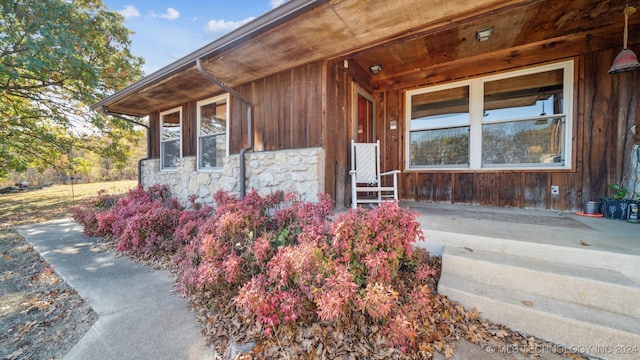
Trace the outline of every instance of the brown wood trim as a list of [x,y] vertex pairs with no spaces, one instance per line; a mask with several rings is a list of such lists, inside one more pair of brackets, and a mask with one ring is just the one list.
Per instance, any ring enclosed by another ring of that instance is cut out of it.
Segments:
[[338,60],[342,61],[342,59],[356,57],[363,54],[376,47],[393,45],[414,39],[431,35],[448,30],[457,28],[468,22],[503,13],[539,2],[539,0],[501,0],[485,6],[456,14],[454,16],[444,17],[436,21],[431,22],[427,25],[404,32],[401,34],[389,37],[385,39],[380,39],[373,43],[359,48],[354,52],[347,55],[337,55],[328,59],[331,61]]
[[148,148],[148,158],[156,159],[160,159],[160,119],[159,112],[154,112],[149,115],[149,119],[148,140],[149,141]]
[[504,173],[511,173],[515,172],[520,173],[574,173],[577,171],[574,169],[536,169],[532,168],[528,169],[489,169],[485,168],[485,169],[443,169],[406,169],[402,172],[411,173],[425,174],[434,173],[446,173],[459,174],[478,173],[476,174],[487,173],[497,174]]
[[[588,36],[583,33],[578,33],[518,46],[498,51],[435,65],[425,68],[420,68],[404,73],[396,74],[377,81],[377,88],[382,91],[396,90],[450,82],[471,77],[477,77],[509,71],[517,68],[528,67],[540,64],[564,61],[590,51],[606,49],[617,45],[618,38],[613,39],[610,35],[615,30],[615,26],[602,27]],[[640,25],[630,27],[630,34],[640,33]]]

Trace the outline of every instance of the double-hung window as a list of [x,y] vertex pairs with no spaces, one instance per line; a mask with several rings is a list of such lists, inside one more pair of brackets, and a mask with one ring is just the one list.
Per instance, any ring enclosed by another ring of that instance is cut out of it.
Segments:
[[198,132],[198,168],[201,170],[210,170],[222,168],[224,158],[228,156],[227,135],[228,103],[228,95],[227,94],[197,102]]
[[181,155],[181,125],[182,111],[181,107],[180,107],[160,113],[160,127],[161,131],[160,138],[161,169],[166,170],[173,170],[177,168]]
[[571,168],[571,151],[573,80],[573,61],[558,63],[465,81],[407,91],[407,168],[412,169],[556,169]]
[[461,83],[454,87],[429,89],[432,91],[407,96],[411,102],[409,142],[410,146],[410,167],[465,167],[469,165],[470,115],[469,97],[470,93],[469,84]]

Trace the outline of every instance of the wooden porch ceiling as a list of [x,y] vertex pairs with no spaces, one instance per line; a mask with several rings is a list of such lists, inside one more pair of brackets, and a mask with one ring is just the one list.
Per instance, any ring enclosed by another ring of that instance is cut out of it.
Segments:
[[[598,47],[622,46],[623,9],[626,3],[622,0],[366,0],[317,1],[320,5],[294,16],[264,31],[203,56],[204,69],[232,87],[314,61],[350,59],[366,70],[373,64],[381,64],[384,70],[378,74],[371,74],[372,82],[383,87],[401,86],[411,74],[426,73],[444,64],[454,64],[462,60],[533,44],[543,46],[558,39],[599,37]],[[113,95],[102,102],[105,109],[116,113],[143,116],[155,111],[164,110],[192,100],[205,98],[223,90],[207,80],[196,70],[195,63],[172,75],[152,74],[158,80],[142,86],[133,86]],[[494,27],[494,33],[488,41],[480,42],[475,39],[476,29]],[[630,24],[634,29],[640,22],[640,12],[630,17]],[[171,73],[167,68],[160,70]]]

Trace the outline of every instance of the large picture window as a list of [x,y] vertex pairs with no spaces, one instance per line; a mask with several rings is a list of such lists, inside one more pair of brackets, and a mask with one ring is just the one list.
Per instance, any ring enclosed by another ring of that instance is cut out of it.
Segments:
[[549,65],[455,83],[407,91],[407,167],[411,169],[485,169],[570,168],[571,153],[573,69],[573,61]]
[[164,170],[170,170],[174,169],[178,166],[181,155],[181,117],[182,112],[181,108],[176,108],[171,110],[160,113],[160,126],[161,132],[160,140],[161,162],[161,168]]
[[226,94],[221,96],[201,101],[197,103],[198,115],[198,168],[202,170],[207,170],[218,169],[222,167],[224,158],[228,156],[227,149],[228,149],[227,142],[228,98]]

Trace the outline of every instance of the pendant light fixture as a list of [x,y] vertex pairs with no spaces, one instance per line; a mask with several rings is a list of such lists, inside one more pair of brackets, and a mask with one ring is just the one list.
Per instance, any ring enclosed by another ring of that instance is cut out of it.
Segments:
[[542,114],[541,112],[540,116],[545,116],[547,115],[545,111],[545,104],[546,98],[545,100],[544,94],[541,99],[542,105]]
[[638,61],[635,53],[631,50],[627,48],[628,32],[628,16],[632,14],[636,11],[636,7],[629,6],[626,4],[624,11],[625,23],[624,27],[623,46],[623,50],[618,54],[614,60],[612,65],[608,72],[610,74],[615,74],[630,71],[640,67],[640,63]]

